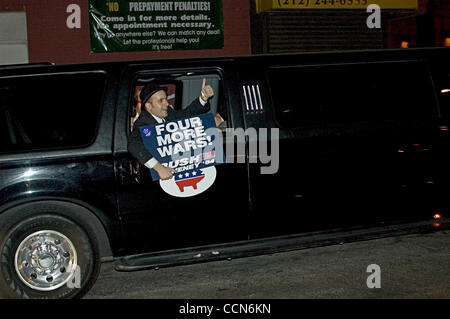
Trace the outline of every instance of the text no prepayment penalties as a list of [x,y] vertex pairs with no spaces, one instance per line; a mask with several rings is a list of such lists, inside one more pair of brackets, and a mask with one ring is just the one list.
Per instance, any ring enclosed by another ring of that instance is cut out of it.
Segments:
[[150,11],[210,11],[210,2],[202,1],[204,2],[193,2],[171,1],[169,2],[129,2],[129,11],[147,12]]

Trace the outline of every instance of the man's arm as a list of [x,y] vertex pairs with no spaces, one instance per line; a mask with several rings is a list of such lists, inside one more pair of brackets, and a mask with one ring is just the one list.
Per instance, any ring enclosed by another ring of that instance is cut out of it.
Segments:
[[145,147],[139,134],[140,132],[139,128],[135,127],[132,132],[128,137],[128,141],[127,146],[128,150],[132,155],[135,158],[143,165],[149,168],[153,168],[158,174],[161,180],[165,180],[173,178],[173,173],[177,172],[175,169],[164,166],[157,161]]
[[140,128],[136,126],[133,129],[133,130],[129,136],[128,135],[127,146],[128,150],[132,155],[135,158],[143,165],[145,165],[149,160],[153,158],[153,157],[150,153],[145,147],[141,138],[140,133]]
[[210,109],[210,105],[209,100],[214,94],[214,90],[210,85],[206,85],[206,80],[207,79],[203,78],[202,87],[201,93],[199,97],[193,100],[187,108],[180,110],[176,111],[175,116],[179,118],[184,117],[191,117],[200,114],[208,112]]

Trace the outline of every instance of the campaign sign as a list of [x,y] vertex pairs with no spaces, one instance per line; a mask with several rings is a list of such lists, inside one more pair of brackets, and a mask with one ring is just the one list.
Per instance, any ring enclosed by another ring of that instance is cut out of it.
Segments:
[[[211,113],[205,113],[197,116],[175,120],[149,126],[141,127],[141,135],[144,145],[158,162],[167,167],[175,169],[180,174],[174,174],[175,178],[186,177],[189,181],[176,180],[177,185],[181,186],[180,191],[183,191],[185,186],[188,186],[190,181],[199,182],[202,180],[203,168],[217,165],[225,162],[225,156],[223,151],[222,134],[216,127],[213,114]],[[159,175],[154,169],[150,169],[153,181],[159,180]]]
[[160,185],[163,190],[167,193],[173,196],[178,197],[189,197],[198,195],[202,193],[211,187],[214,183],[217,174],[215,166],[211,166],[201,169],[195,169],[190,171],[175,173],[173,178],[168,180],[160,180]]

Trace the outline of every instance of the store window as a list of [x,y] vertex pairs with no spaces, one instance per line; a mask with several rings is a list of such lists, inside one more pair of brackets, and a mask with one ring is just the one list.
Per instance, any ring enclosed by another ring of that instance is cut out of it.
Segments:
[[0,65],[5,64],[12,64],[27,63],[29,62],[28,53],[27,27],[26,18],[26,12],[0,12]]

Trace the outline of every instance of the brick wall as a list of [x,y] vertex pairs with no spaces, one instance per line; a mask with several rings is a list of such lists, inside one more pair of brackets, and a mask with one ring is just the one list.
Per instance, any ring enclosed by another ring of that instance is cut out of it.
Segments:
[[437,46],[444,46],[444,40],[446,37],[450,37],[450,0],[441,0],[436,3],[434,23],[435,33],[435,42]]
[[419,3],[419,12],[414,16],[391,20],[388,24],[388,48],[396,48],[400,47],[400,43],[405,40],[409,42],[411,47],[420,46],[418,47],[431,46],[440,47],[444,45],[444,41],[446,37],[450,37],[450,0],[421,0]]
[[408,17],[390,20],[387,27],[388,28],[387,32],[388,36],[387,43],[388,41],[388,48],[400,48],[401,43],[404,41],[409,43],[409,47],[417,47],[417,16],[412,16]]
[[[0,11],[26,11],[29,53],[30,62],[50,61],[58,64],[106,61],[135,60],[161,58],[192,57],[219,56],[242,55],[251,54],[249,2],[240,0],[223,0],[224,48],[211,50],[185,50],[154,52],[156,51],[134,52],[90,53],[90,38],[88,8],[88,0],[2,0],[0,4]],[[69,14],[65,10],[69,4],[79,4],[82,12],[80,29],[70,29],[66,27],[66,20]]]

